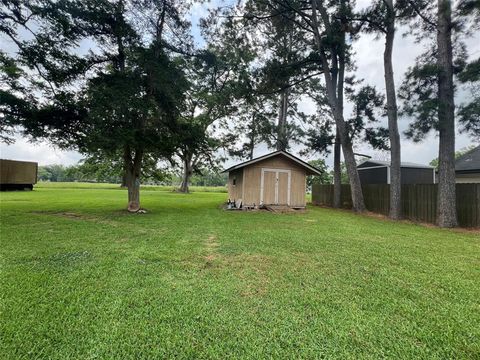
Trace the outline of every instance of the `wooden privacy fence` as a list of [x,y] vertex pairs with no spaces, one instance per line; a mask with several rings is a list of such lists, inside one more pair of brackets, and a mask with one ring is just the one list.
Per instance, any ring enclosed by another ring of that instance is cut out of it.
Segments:
[[[437,197],[437,184],[411,184],[409,185],[402,185],[402,213],[404,218],[415,221],[432,223],[436,223]],[[463,227],[480,227],[480,184],[456,184],[457,210],[459,225]],[[362,186],[366,208],[370,211],[386,215],[388,215],[390,203],[389,185],[379,184]],[[312,192],[312,203],[316,205],[333,206],[333,185],[313,185]],[[347,208],[352,208],[350,185],[342,185],[341,198],[342,207]]]

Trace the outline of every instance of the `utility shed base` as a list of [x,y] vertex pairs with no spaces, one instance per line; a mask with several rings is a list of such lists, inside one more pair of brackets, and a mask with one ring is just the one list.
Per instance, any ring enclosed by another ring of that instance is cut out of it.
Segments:
[[265,205],[264,208],[269,211],[276,213],[286,213],[297,212],[301,212],[305,210],[305,207],[292,207],[285,205]]

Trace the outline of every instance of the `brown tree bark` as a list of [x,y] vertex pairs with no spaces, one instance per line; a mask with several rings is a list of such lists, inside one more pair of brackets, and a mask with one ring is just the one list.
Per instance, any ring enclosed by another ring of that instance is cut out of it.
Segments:
[[391,161],[390,174],[390,201],[389,218],[396,220],[402,218],[401,209],[401,150],[400,137],[398,127],[398,112],[396,100],[395,86],[392,59],[393,46],[395,34],[395,13],[393,0],[385,0],[385,4],[387,5],[386,34],[384,54],[384,74],[386,90],[388,124],[389,132]]
[[439,161],[438,184],[437,223],[440,227],[453,227],[457,226],[455,175],[455,133],[454,100],[453,70],[452,57],[452,21],[451,16],[452,8],[451,1],[447,0],[438,0],[437,29],[437,59],[438,73],[438,94],[439,106],[438,110],[439,132]]
[[341,145],[339,135],[337,130],[335,139],[334,148],[334,199],[333,204],[334,208],[341,208]]
[[122,178],[120,187],[123,188],[127,187],[127,177],[125,169],[122,175]]
[[358,172],[354,153],[352,144],[349,138],[347,129],[343,119],[343,114],[338,122],[341,126],[340,131],[340,138],[342,142],[342,149],[349,179],[351,190],[352,202],[353,206],[353,210],[357,212],[364,212],[366,209],[360,180]]
[[289,89],[284,89],[280,95],[279,112],[277,126],[277,138],[276,149],[285,151],[288,147],[287,128],[287,117],[288,107],[289,93]]
[[189,189],[190,179],[193,173],[192,156],[190,155],[186,155],[183,160],[183,166],[182,181],[179,190],[179,192],[185,193],[189,193]]
[[136,149],[133,158],[129,147],[125,147],[124,154],[125,169],[125,173],[126,183],[128,191],[128,204],[127,208],[129,212],[137,212],[140,208],[140,175],[142,163],[143,153],[142,149]]

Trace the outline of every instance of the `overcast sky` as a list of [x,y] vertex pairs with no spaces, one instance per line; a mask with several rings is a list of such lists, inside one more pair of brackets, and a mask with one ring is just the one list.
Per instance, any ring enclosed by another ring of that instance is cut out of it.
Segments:
[[[0,154],[2,158],[35,161],[41,165],[52,164],[60,164],[69,165],[74,164],[80,160],[82,156],[74,151],[61,151],[46,143],[29,143],[26,139],[18,138],[13,145],[0,144]],[[365,83],[376,86],[379,91],[384,92],[383,63],[383,39],[375,40],[374,36],[363,34],[359,40],[354,44],[356,55],[355,57],[358,69],[356,73],[357,77],[365,79]],[[395,80],[398,87],[407,68],[413,64],[415,57],[422,52],[422,45],[414,43],[412,37],[402,37],[402,29],[398,29],[394,45],[394,53],[393,58],[394,62]],[[402,161],[406,161],[427,164],[438,155],[438,139],[433,133],[423,142],[416,144],[408,140],[402,135]],[[201,45],[201,39],[197,27],[198,19],[206,15],[208,7],[215,6],[211,3],[207,4],[195,4],[192,9],[192,22],[194,26],[192,32],[197,42]],[[480,57],[480,34],[478,33],[466,43],[471,57]],[[473,139],[463,134],[457,134],[456,141],[456,150],[460,149],[472,144],[480,144],[480,139]],[[359,152],[376,156],[386,156],[375,152],[370,147],[358,143],[354,148]],[[314,105],[308,101],[304,101],[301,105],[301,109],[306,112],[314,112]],[[402,132],[407,128],[410,119],[399,118],[399,127]],[[255,150],[255,155],[261,155],[268,152],[267,146],[261,145]],[[4,38],[0,37],[1,46],[3,50],[12,48],[11,44]],[[368,4],[368,0],[358,1],[358,6]],[[327,156],[327,164],[332,165],[332,156]],[[456,104],[460,103],[464,100],[457,95]],[[350,114],[348,106],[345,111],[345,115]],[[292,152],[296,153],[299,148],[293,147]],[[309,158],[315,158],[314,154]],[[231,164],[232,160],[225,165]]]

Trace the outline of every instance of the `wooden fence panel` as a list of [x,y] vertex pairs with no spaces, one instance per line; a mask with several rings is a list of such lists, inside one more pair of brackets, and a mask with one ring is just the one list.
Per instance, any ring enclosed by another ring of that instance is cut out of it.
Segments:
[[480,216],[480,184],[459,184],[460,188],[457,184],[456,198],[457,196],[457,214],[459,223],[465,223],[472,224],[477,223],[476,226],[480,226],[478,219]]
[[[437,201],[437,184],[410,184],[408,185],[402,185],[402,214],[404,218],[415,221],[432,223],[436,223]],[[457,208],[457,213],[459,225],[463,227],[480,227],[480,184],[456,184]],[[362,186],[366,208],[370,211],[386,215],[388,215],[390,203],[389,185],[383,184],[376,185],[366,185]],[[312,190],[312,201],[314,205],[333,206],[333,185],[313,185]],[[352,208],[350,185],[342,185],[342,194],[341,199],[343,208]]]

